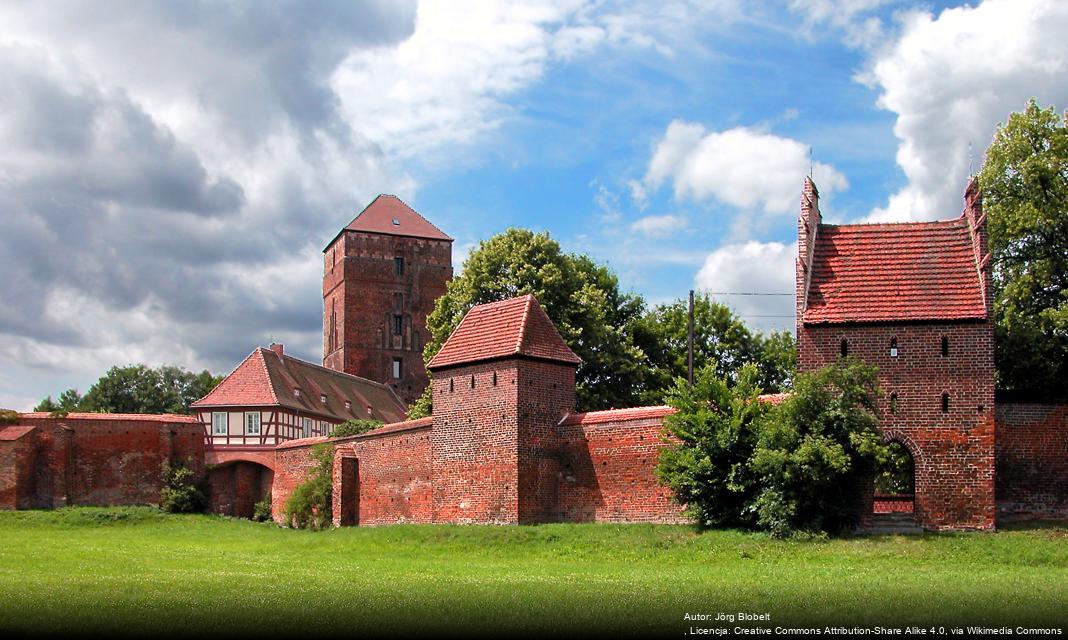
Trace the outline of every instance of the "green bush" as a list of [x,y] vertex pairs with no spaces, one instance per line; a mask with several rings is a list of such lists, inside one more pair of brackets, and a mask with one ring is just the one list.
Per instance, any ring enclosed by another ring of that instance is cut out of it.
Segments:
[[7,409],[0,409],[0,425],[10,425],[17,424],[21,418],[19,413],[13,410]]
[[745,367],[733,389],[708,366],[697,374],[693,388],[681,380],[669,395],[669,403],[679,411],[665,419],[665,431],[678,441],[662,450],[657,469],[658,478],[673,489],[676,499],[685,505],[699,526],[739,526],[763,529],[778,537],[821,532],[840,533],[858,522],[861,493],[877,462],[889,456],[877,430],[876,404],[878,397],[876,369],[848,357],[819,371],[797,374],[792,394],[777,407],[758,402],[757,370]]
[[319,530],[328,527],[332,521],[332,480],[333,446],[325,443],[313,447],[311,455],[316,464],[306,480],[295,488],[286,503],[284,513],[286,522],[292,527]]
[[271,495],[269,492],[263,499],[255,503],[252,516],[252,520],[258,522],[266,522],[272,520],[272,500]]
[[351,419],[335,426],[329,437],[341,437],[358,435],[372,430],[382,426],[383,422],[372,420]]
[[203,512],[207,506],[207,498],[194,473],[190,468],[180,463],[172,463],[165,461],[162,466],[161,472],[163,485],[160,492],[160,508],[166,512],[175,513],[196,513]]

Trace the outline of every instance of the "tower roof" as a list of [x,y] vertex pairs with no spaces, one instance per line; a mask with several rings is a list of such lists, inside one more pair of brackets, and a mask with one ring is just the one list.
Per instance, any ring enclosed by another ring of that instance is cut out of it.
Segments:
[[[454,240],[394,195],[383,194],[378,196],[359,213],[338,235],[347,230],[371,233],[449,241]],[[337,237],[336,235],[327,246],[331,245]]]
[[470,309],[439,351],[426,366],[431,370],[510,356],[520,356],[577,365],[583,362],[566,344],[553,323],[532,294],[476,306]]
[[405,419],[405,406],[387,385],[323,367],[261,347],[255,350],[230,374],[205,396],[191,404],[194,408],[209,407],[279,406],[299,411],[342,420],[371,418],[390,423]]
[[966,217],[952,220],[917,223],[835,225],[820,224],[816,236],[808,295],[802,320],[805,324],[982,319],[987,316],[982,279]]

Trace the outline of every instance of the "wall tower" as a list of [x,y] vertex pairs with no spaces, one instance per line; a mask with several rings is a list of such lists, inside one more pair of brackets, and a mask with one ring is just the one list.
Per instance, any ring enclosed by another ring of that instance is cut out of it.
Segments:
[[422,350],[429,338],[425,321],[452,276],[452,239],[395,196],[381,194],[333,238],[324,250],[323,303],[323,365],[329,368],[388,384],[409,404],[421,395],[429,381],[422,360]]

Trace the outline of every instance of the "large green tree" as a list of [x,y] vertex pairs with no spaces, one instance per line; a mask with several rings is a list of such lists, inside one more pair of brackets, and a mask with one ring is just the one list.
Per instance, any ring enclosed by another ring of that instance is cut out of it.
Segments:
[[[796,351],[794,339],[789,332],[774,332],[766,336],[749,330],[741,319],[725,305],[715,302],[708,294],[697,294],[694,301],[694,365],[696,370],[710,364],[715,374],[734,384],[743,364],[754,363],[757,369],[756,384],[768,391],[781,391],[789,381],[796,365]],[[673,387],[675,379],[687,377],[688,300],[682,299],[656,306],[643,315],[636,324],[635,341],[647,356],[645,377],[641,397],[646,404],[661,404]]]
[[[465,260],[462,273],[451,281],[428,318],[431,337],[423,352],[426,362],[436,354],[467,311],[473,306],[527,294],[534,294],[573,351],[584,361],[577,370],[577,401],[580,411],[636,405],[639,400],[644,354],[633,342],[633,326],[644,310],[644,301],[638,296],[620,291],[617,277],[606,267],[583,255],[565,253],[548,234],[511,228],[479,244]],[[424,415],[429,409],[428,393],[413,409],[412,415]]]
[[150,414],[173,413],[184,414],[189,413],[189,405],[206,394],[221,381],[222,376],[215,376],[206,370],[196,373],[172,366],[152,368],[140,364],[121,367],[112,367],[82,396],[74,389],[69,389],[60,394],[57,402],[49,396],[36,406],[35,411],[63,412],[80,411],[110,413],[146,413]]
[[980,177],[984,208],[987,215],[995,282],[996,357],[999,387],[1007,389],[1032,390],[1062,396],[1068,386],[1068,113],[1059,116],[1053,108],[1043,109],[1032,99],[1023,112],[1010,114],[1007,122],[999,126],[987,153]]

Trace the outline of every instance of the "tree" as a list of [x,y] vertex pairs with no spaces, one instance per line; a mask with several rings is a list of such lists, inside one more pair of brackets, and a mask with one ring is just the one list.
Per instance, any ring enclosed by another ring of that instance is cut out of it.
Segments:
[[329,526],[332,521],[332,473],[334,447],[328,443],[322,443],[311,448],[311,458],[314,466],[305,480],[294,488],[284,507],[285,522],[294,528],[305,528],[315,530],[320,530]]
[[979,177],[988,224],[995,288],[996,360],[999,387],[1006,389],[1028,389],[1062,396],[1068,381],[1068,113],[1060,117],[1053,108],[1041,109],[1033,98],[1022,113],[1013,113],[996,131]]
[[[466,259],[462,274],[450,281],[446,292],[437,302],[427,321],[431,337],[423,352],[427,362],[436,354],[467,311],[473,306],[527,294],[534,294],[573,351],[584,361],[577,370],[577,403],[581,411],[634,405],[638,402],[644,354],[633,342],[633,325],[644,309],[644,302],[639,296],[620,292],[617,278],[607,267],[595,263],[586,256],[564,253],[559,244],[546,233],[511,228],[479,244]],[[412,406],[409,415],[426,415],[429,405],[429,386],[424,398]]]
[[874,474],[877,463],[889,456],[877,428],[877,404],[879,393],[876,368],[853,358],[841,358],[835,363],[816,371],[797,374],[791,395],[762,418],[749,469],[756,476],[759,489],[747,510],[755,516],[757,526],[779,537],[800,531],[840,532],[857,524],[864,482]]
[[751,526],[754,520],[745,508],[755,498],[755,483],[748,466],[757,440],[756,420],[769,408],[756,400],[761,390],[754,384],[759,372],[752,363],[739,368],[736,385],[731,386],[715,364],[710,362],[695,372],[694,386],[679,378],[667,396],[668,403],[678,411],[665,418],[665,432],[674,438],[674,443],[661,449],[656,470],[659,481],[673,489],[676,498],[701,527],[724,526]]
[[330,437],[342,437],[358,435],[362,434],[382,426],[382,422],[374,420],[358,419],[350,419],[340,424],[336,425],[330,433]]
[[[788,332],[774,332],[767,336],[752,333],[740,318],[725,305],[716,302],[707,294],[697,294],[694,299],[694,369],[711,363],[715,374],[732,384],[737,382],[742,365],[755,362],[757,369],[756,384],[769,391],[780,391],[789,380],[796,365],[796,351],[793,336]],[[687,377],[688,300],[680,299],[670,303],[658,305],[643,315],[636,323],[635,342],[647,356],[641,399],[645,404],[662,404],[677,378]]]
[[187,414],[191,403],[205,395],[221,381],[222,377],[213,375],[206,370],[199,373],[188,372],[178,367],[164,366],[154,369],[139,364],[122,367],[111,367],[82,397],[74,388],[64,391],[56,402],[49,396],[35,407],[36,411],[63,413],[75,411],[110,413],[146,413],[150,414],[171,413]]

